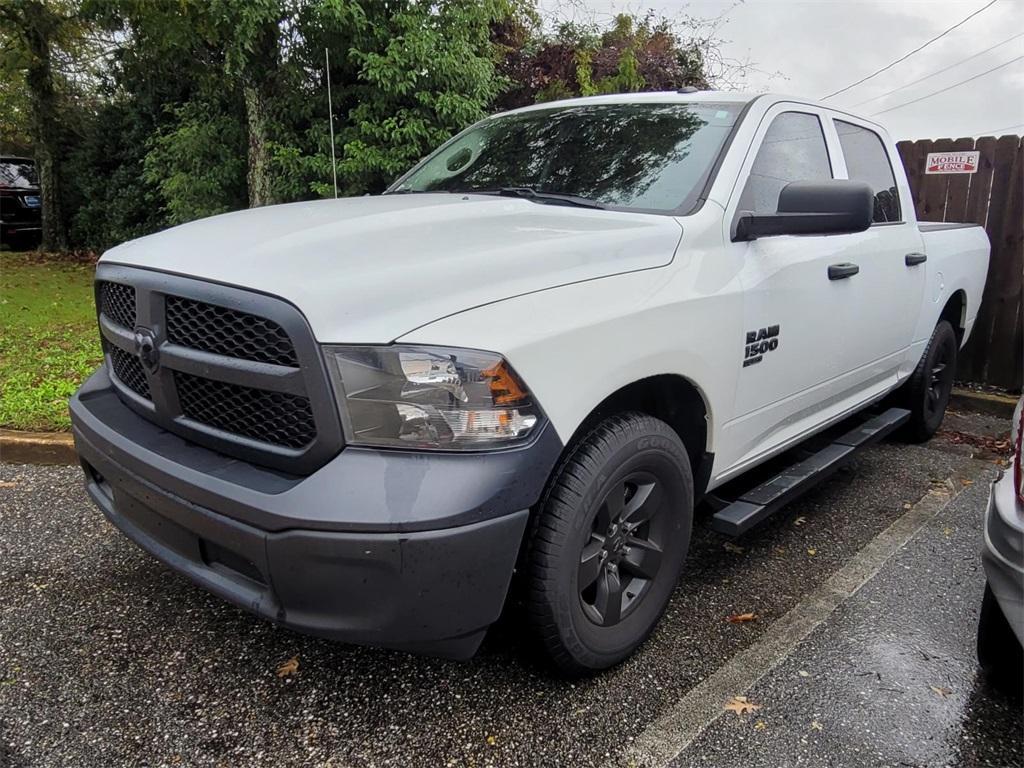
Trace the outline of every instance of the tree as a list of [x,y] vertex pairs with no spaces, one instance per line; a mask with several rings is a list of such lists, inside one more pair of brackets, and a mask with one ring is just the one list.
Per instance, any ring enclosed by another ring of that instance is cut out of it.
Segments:
[[83,28],[76,14],[77,8],[68,0],[7,0],[0,8],[0,21],[3,25],[3,78],[6,83],[17,83],[19,79],[24,83],[24,101],[27,106],[27,133],[31,138],[40,178],[42,205],[42,248],[51,250],[67,248],[69,241],[64,206],[64,179],[62,159],[66,124],[62,115],[61,78],[54,61],[57,49],[71,50],[81,42]]
[[650,14],[639,18],[621,13],[615,19],[611,29],[602,32],[597,24],[561,23],[553,34],[544,34],[537,21],[521,14],[495,30],[495,43],[502,55],[500,70],[512,84],[499,101],[499,106],[508,109],[543,101],[604,93],[674,90],[687,86],[709,87],[709,78],[704,66],[705,54],[718,46],[714,37],[704,36],[685,39],[668,20],[657,18]]
[[509,13],[509,4],[500,0],[417,0],[400,4],[393,12],[386,4],[365,3],[365,19],[347,56],[357,69],[355,77],[340,88],[347,111],[342,132],[342,157],[338,168],[347,193],[378,192],[426,153],[469,124],[484,116],[506,82],[496,71],[490,36],[491,26]]
[[713,27],[689,20],[681,28],[651,17],[620,16],[610,28],[566,22],[548,33],[532,0],[78,0],[0,0],[0,142],[35,154],[41,166],[47,248],[72,244],[103,246],[192,219],[242,207],[333,195],[324,49],[329,49],[339,188],[344,196],[378,192],[440,143],[489,112],[562,97],[707,84],[707,61],[722,69]]

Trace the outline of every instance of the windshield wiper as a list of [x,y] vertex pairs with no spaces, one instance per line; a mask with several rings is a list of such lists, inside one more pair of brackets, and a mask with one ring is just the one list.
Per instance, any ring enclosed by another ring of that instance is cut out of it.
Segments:
[[570,195],[540,191],[528,186],[517,186],[513,187],[504,187],[497,189],[471,189],[451,190],[467,194],[482,194],[514,197],[531,200],[540,203],[561,204],[596,209],[606,209],[605,205],[589,199]]

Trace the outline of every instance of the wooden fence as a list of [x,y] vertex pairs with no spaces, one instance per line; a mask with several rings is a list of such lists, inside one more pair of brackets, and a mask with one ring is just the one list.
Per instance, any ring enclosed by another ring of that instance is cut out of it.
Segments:
[[[992,247],[987,283],[971,339],[962,353],[958,368],[958,378],[963,381],[992,385],[1019,392],[1024,382],[1024,198],[1024,170],[1021,138],[1016,136],[994,137],[904,141],[898,147],[910,184],[918,219],[923,221],[974,222],[986,228]],[[972,174],[924,174],[928,152],[970,151],[980,151],[978,170]]]

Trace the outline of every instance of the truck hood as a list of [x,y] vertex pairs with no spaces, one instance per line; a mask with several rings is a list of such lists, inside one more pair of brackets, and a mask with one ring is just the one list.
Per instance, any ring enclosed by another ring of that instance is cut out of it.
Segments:
[[366,197],[290,204],[241,211],[192,222],[115,247],[104,254],[102,261],[170,272],[264,292],[291,301],[304,313],[319,341],[334,343],[386,343],[442,317],[521,294],[670,263],[681,235],[680,224],[668,216],[577,208],[503,197],[441,193]]

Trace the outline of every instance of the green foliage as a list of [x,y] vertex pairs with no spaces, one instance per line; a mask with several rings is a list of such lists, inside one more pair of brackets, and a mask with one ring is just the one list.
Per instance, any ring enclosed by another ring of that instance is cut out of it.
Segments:
[[217,111],[215,106],[201,102],[190,102],[174,111],[175,120],[172,126],[159,132],[152,141],[152,147],[144,160],[143,178],[157,189],[163,201],[168,223],[176,224],[245,207],[245,136],[237,117]]
[[93,305],[92,268],[87,265],[39,262],[25,256],[4,252],[0,258],[0,325],[5,330],[0,336],[0,427],[41,430],[68,429],[67,400],[85,378],[100,363],[101,355]]
[[[703,48],[715,45],[714,39],[684,41],[667,21],[648,15],[640,18],[620,13],[610,29],[604,31],[596,24],[563,23],[549,36],[532,29],[503,29],[501,72],[513,83],[500,97],[498,106],[508,109],[551,99],[625,92],[673,90],[689,85],[706,87],[709,81],[704,68]],[[533,45],[519,44],[524,34],[534,34]]]
[[29,115],[30,105],[23,71],[17,67],[9,68],[0,62],[0,147],[7,153],[23,154],[31,149],[32,143]]
[[[621,15],[609,29],[593,24],[563,24],[547,34],[532,0],[139,0],[41,0],[51,13],[53,66],[65,190],[62,194],[73,245],[104,247],[181,222],[249,205],[333,196],[324,50],[329,49],[339,193],[352,196],[378,192],[449,136],[496,109],[574,96],[705,84],[702,43],[682,40],[665,21]],[[0,145],[34,151],[25,45],[10,45],[11,35],[0,24]],[[0,0],[0,12],[40,6],[39,0]]]
[[409,2],[392,14],[375,7],[368,18],[366,29],[348,55],[358,68],[358,80],[347,88],[349,98],[354,99],[342,137],[343,145],[338,171],[346,194],[379,191],[422,156],[462,128],[482,117],[505,83],[496,73],[489,36],[490,25],[502,18],[506,5],[496,0],[444,0],[440,2]]
[[94,245],[110,245],[147,234],[166,225],[162,201],[155,186],[147,182],[143,172],[143,161],[152,126],[151,121],[143,119],[133,104],[117,101],[102,105],[80,135],[77,143],[69,153],[67,165],[72,242]]

